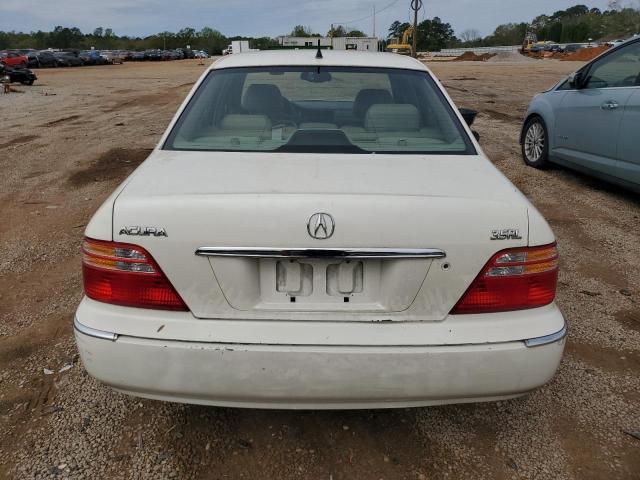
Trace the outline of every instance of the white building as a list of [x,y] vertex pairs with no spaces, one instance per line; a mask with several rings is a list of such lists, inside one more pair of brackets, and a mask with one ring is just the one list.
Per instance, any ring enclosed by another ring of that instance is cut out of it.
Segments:
[[320,47],[330,48],[337,50],[378,51],[378,37],[301,37],[281,36],[277,38],[280,45],[293,48],[310,47],[316,47],[320,39]]

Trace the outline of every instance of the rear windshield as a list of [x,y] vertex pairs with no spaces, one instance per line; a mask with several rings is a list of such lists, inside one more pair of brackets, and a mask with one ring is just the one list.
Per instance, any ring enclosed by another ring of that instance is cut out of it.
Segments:
[[476,154],[468,137],[441,91],[426,72],[395,69],[328,67],[262,67],[212,70],[192,98],[168,137],[163,148],[171,150],[303,152],[338,153],[389,153]]

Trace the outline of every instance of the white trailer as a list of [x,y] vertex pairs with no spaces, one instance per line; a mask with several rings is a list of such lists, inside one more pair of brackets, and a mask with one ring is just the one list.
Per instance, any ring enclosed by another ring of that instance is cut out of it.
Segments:
[[372,37],[302,37],[280,36],[278,39],[279,44],[284,47],[299,48],[304,47],[308,48],[317,46],[319,39],[321,47],[327,47],[336,50],[378,51],[378,37]]
[[235,54],[239,53],[248,52],[250,51],[249,45],[249,41],[247,40],[234,40],[236,41],[232,41],[231,48],[231,53]]
[[378,50],[378,38],[374,37],[334,37],[331,41],[331,45],[334,50],[346,50],[369,51],[374,52]]

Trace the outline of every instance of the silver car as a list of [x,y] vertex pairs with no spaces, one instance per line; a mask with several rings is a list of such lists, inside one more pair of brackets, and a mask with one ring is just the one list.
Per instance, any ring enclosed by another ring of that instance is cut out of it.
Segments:
[[525,119],[520,139],[524,161],[529,165],[538,168],[548,167],[550,163],[557,163],[640,192],[640,37],[611,49],[559,83],[549,91],[537,95],[530,104]]

